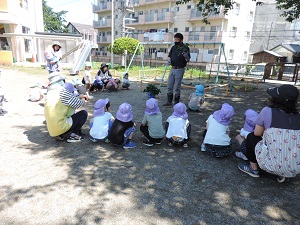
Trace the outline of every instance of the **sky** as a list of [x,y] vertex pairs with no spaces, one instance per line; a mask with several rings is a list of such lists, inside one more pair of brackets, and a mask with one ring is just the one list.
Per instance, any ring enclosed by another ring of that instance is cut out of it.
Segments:
[[46,0],[48,6],[49,6],[56,12],[64,10],[69,12],[66,15],[66,21],[69,22],[75,22],[79,23],[92,25],[94,15],[92,11],[92,4],[94,4],[94,0]]

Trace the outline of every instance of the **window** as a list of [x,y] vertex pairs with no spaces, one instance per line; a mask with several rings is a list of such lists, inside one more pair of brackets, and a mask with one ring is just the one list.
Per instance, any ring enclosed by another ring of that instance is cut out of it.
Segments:
[[253,11],[250,11],[248,16],[248,20],[251,21],[253,21],[254,13]]
[[115,35],[118,35],[118,31],[115,31]]
[[22,26],[22,33],[27,34],[31,33],[30,32],[30,28],[28,28],[24,26]]
[[143,11],[139,11],[138,14],[139,15],[143,15]]
[[185,27],[185,32],[189,32],[189,27]]
[[179,11],[179,7],[176,7],[175,10],[177,13]]
[[115,19],[118,19],[118,15],[115,15]]
[[187,5],[187,10],[190,10],[191,9],[191,5]]
[[233,8],[233,12],[235,15],[239,15],[240,8],[240,4],[236,3]]
[[230,48],[228,58],[229,60],[233,60],[234,52],[234,51],[235,50],[231,49]]
[[109,15],[108,14],[107,19],[111,19],[111,15]]
[[178,28],[174,28],[174,33],[178,32]]
[[236,37],[237,31],[237,27],[232,27],[230,33],[230,37]]
[[249,41],[250,39],[250,31],[246,31],[245,34],[245,41]]
[[245,51],[243,52],[242,61],[246,61],[247,59],[247,55],[248,55],[247,51]]
[[200,29],[201,32],[205,32],[205,26],[201,26]]

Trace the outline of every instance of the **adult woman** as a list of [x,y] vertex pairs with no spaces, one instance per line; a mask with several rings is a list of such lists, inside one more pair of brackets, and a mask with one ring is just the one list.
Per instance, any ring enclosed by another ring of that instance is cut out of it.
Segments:
[[102,63],[99,72],[98,70],[97,76],[99,76],[105,87],[112,78],[112,76],[109,70],[108,69],[108,65],[106,63]]
[[70,83],[65,83],[64,87],[58,84],[55,89],[48,91],[45,101],[45,106],[44,110],[47,126],[50,136],[54,137],[59,140],[63,140],[67,138],[67,142],[76,142],[82,140],[82,136],[81,129],[85,122],[87,118],[87,111],[82,110],[74,114],[75,109],[79,108],[85,104],[85,95],[81,94],[77,97],[74,96],[74,85]]
[[278,181],[283,182],[286,177],[293,177],[300,173],[300,151],[300,115],[296,108],[299,92],[297,88],[291,85],[283,85],[276,88],[270,88],[266,91],[271,97],[269,100],[271,104],[263,109],[255,121],[256,126],[254,132],[249,134],[246,140],[240,143],[246,147],[246,156],[250,162],[242,163],[238,164],[239,169],[253,177],[259,177],[259,167],[264,170],[273,174],[278,175]]
[[46,61],[46,68],[50,74],[57,71],[58,72],[60,71],[58,63],[61,59],[62,58],[62,54],[60,50],[61,48],[61,46],[59,42],[58,41],[54,41],[52,47],[50,44],[47,48],[44,53]]

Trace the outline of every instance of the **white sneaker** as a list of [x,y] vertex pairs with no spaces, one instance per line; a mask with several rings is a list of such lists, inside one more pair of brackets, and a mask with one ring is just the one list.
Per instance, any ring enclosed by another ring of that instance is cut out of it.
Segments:
[[185,142],[183,145],[184,148],[187,148],[188,146],[187,142],[186,144]]
[[235,152],[236,157],[243,159],[243,160],[247,161],[248,159],[242,152],[238,151]]
[[202,142],[201,149],[202,152],[206,152],[207,151],[206,148],[205,144],[203,143]]

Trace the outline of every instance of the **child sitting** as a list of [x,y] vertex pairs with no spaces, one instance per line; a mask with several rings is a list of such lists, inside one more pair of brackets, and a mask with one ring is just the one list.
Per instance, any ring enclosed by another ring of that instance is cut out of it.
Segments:
[[96,90],[97,91],[103,91],[104,89],[104,83],[102,81],[100,76],[96,75],[95,78],[92,89],[94,89],[90,91]]
[[100,99],[95,103],[94,108],[94,117],[90,122],[90,140],[93,142],[97,142],[101,141],[105,142],[109,142],[108,138],[108,134],[114,120],[114,118],[110,112],[108,112],[109,99],[107,98],[105,99]]
[[245,119],[244,126],[241,130],[239,136],[238,134],[235,138],[239,144],[240,146],[240,150],[242,151],[236,151],[235,154],[238,158],[242,158],[244,160],[248,160],[248,159],[244,154],[245,151],[246,153],[246,148],[244,140],[247,139],[248,134],[252,132],[254,132],[255,125],[257,125],[254,122],[258,116],[258,113],[252,109],[247,109],[249,110],[246,110],[244,118]]
[[116,114],[116,118],[113,123],[108,136],[109,140],[114,144],[120,146],[122,145],[124,149],[134,148],[137,147],[135,143],[131,141],[133,134],[135,131],[135,124],[132,120],[133,118],[132,109],[131,105],[125,102],[119,106],[119,108]]
[[201,105],[204,103],[204,86],[202,85],[197,85],[195,86],[196,90],[194,93],[189,96],[188,101],[189,101],[188,104],[189,110],[199,112],[200,110]]
[[165,131],[162,124],[162,115],[158,106],[158,102],[156,99],[152,98],[146,101],[146,108],[144,116],[140,129],[143,134],[146,138],[146,140],[142,143],[147,146],[153,146],[155,142],[157,144],[161,144],[161,140],[162,140],[165,134]]
[[120,82],[121,81],[117,78],[113,79],[110,79],[106,86],[106,87],[109,92],[113,91],[117,91],[119,87]]
[[129,89],[130,83],[130,82],[128,78],[129,74],[128,76],[128,73],[125,73],[122,80],[122,89],[125,90],[131,90]]
[[234,110],[232,106],[227,103],[223,103],[221,110],[216,111],[211,115],[210,115],[206,122],[206,130],[204,140],[201,146],[201,151],[207,151],[213,156],[220,158],[224,157],[230,154],[232,149],[231,144],[231,140],[229,136],[229,127],[230,121],[234,114]]
[[83,94],[85,96],[85,100],[90,101],[88,100],[93,99],[93,96],[90,96],[86,89],[86,88],[81,81],[77,78],[73,78],[71,82],[74,86],[75,88],[74,95],[76,96],[80,96],[78,95]]
[[165,127],[167,131],[166,137],[168,142],[168,146],[173,146],[173,144],[183,145],[184,148],[188,147],[187,143],[189,140],[190,133],[191,129],[191,125],[189,124],[188,115],[186,111],[186,105],[180,102],[175,105],[174,106],[174,111],[170,117],[167,120]]

